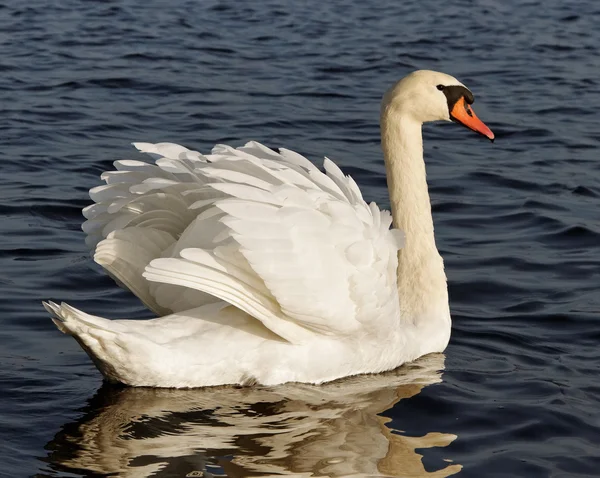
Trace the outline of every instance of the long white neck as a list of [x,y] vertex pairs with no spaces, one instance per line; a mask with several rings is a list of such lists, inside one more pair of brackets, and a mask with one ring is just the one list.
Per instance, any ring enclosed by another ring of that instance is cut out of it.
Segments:
[[405,246],[398,252],[398,289],[402,319],[420,326],[427,322],[428,327],[439,321],[449,322],[448,294],[443,262],[436,248],[432,215],[423,156],[422,124],[397,108],[389,108],[383,107],[381,117],[382,150],[384,154],[394,227],[404,231],[406,238]]

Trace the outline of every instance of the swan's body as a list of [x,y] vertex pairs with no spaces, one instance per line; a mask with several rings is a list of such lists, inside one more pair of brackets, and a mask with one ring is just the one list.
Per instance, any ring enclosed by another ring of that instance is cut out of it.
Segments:
[[[299,154],[282,149],[279,154],[255,142],[238,149],[218,145],[207,157],[174,144],[137,144],[138,149],[157,157],[156,166],[138,161],[117,161],[115,171],[102,174],[107,184],[89,191],[95,204],[85,209],[85,230],[96,261],[161,317],[147,321],[111,320],[91,316],[66,305],[46,304],[60,330],[75,337],[107,379],[137,386],[190,387],[229,384],[301,382],[321,383],[345,376],[389,370],[425,354],[444,350],[449,340],[451,323],[443,262],[436,249],[423,158],[421,126],[424,121],[455,119],[493,139],[492,133],[468,110],[473,96],[456,79],[438,72],[414,72],[388,91],[382,105],[382,145],[387,169],[394,229],[390,229],[391,215],[364,201],[356,184],[327,159],[324,174]],[[454,116],[462,107],[473,120]]]

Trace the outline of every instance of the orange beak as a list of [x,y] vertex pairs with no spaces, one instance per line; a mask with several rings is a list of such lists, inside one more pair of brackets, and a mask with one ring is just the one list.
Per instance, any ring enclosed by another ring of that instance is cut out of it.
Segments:
[[464,97],[461,97],[455,104],[450,114],[451,119],[463,125],[472,130],[485,136],[493,142],[495,137],[494,133],[477,117],[471,106],[466,103]]

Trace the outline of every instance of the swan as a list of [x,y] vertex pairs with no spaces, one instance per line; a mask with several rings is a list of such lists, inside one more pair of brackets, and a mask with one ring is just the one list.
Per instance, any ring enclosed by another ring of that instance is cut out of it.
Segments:
[[443,261],[436,248],[423,154],[422,123],[439,120],[454,121],[494,141],[494,134],[472,111],[473,94],[453,76],[424,69],[407,75],[384,94],[381,109],[381,138],[392,214],[364,201],[357,184],[326,157],[323,172],[301,155],[283,148],[276,152],[254,141],[238,148],[217,144],[208,156],[172,143],[133,143],[138,150],[155,158],[154,164],[136,160],[116,160],[115,170],[101,174],[105,184],[89,190],[94,204],[84,208],[86,241],[94,253],[94,258],[117,282],[137,296],[158,318],[146,320],[111,320],[87,314],[65,303],[43,302],[59,330],[74,337],[107,380],[133,386],[185,388],[231,384],[274,385],[289,382],[323,383],[347,376],[388,371],[428,353],[444,351],[450,339],[451,321]]

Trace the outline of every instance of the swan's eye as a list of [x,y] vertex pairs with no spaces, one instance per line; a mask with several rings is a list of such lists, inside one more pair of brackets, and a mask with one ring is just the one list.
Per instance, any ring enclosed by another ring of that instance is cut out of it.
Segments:
[[436,86],[436,88],[441,91],[445,89],[445,86],[440,84]]

